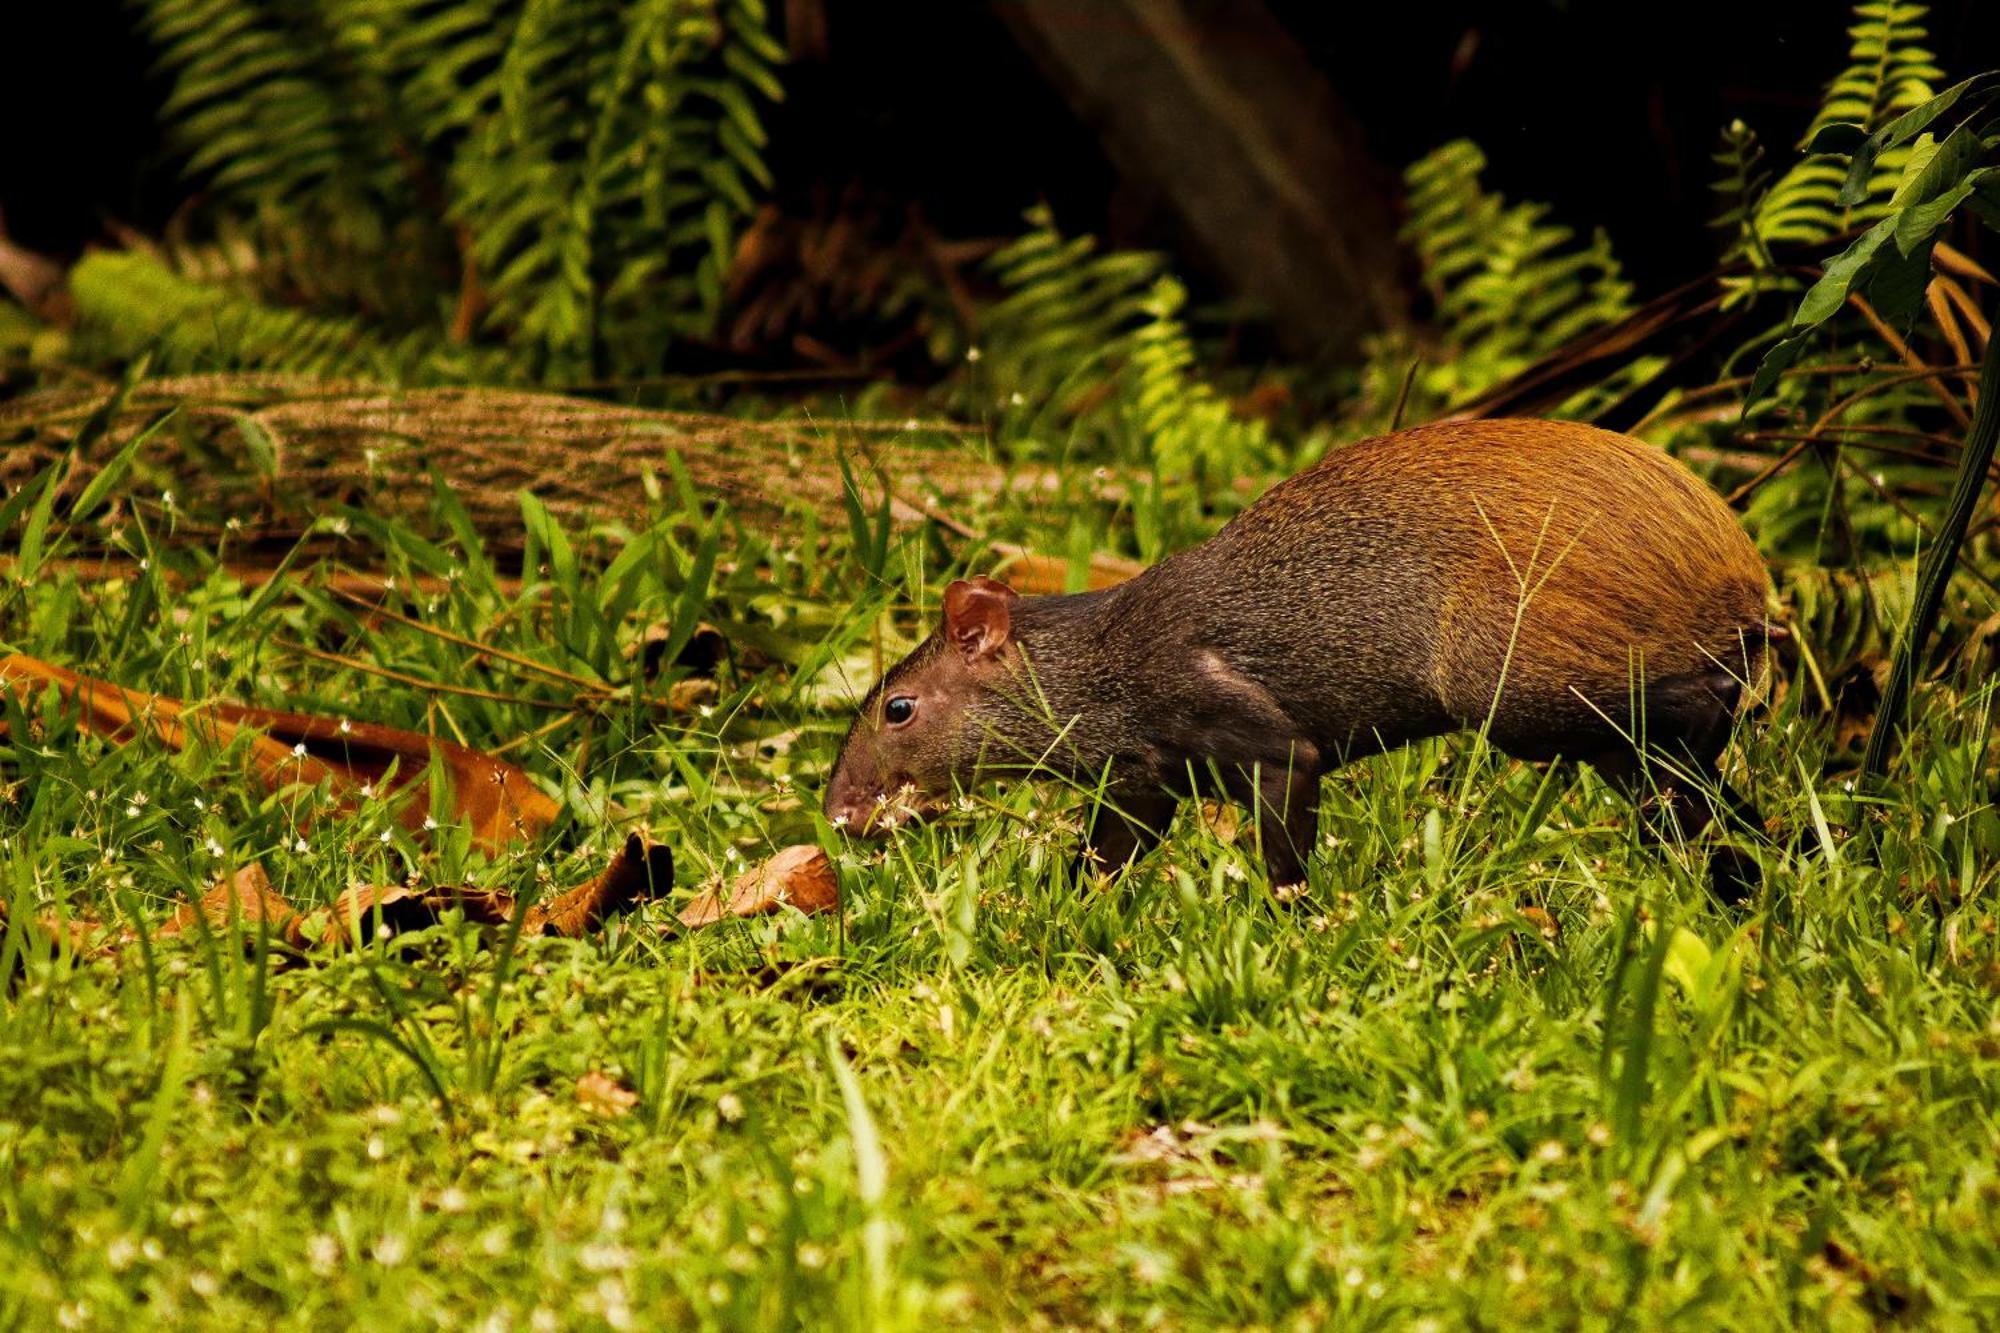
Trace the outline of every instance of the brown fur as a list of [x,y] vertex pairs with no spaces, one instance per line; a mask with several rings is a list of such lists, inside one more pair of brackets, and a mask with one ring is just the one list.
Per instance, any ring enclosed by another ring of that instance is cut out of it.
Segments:
[[[1585,758],[1636,784],[1651,773],[1626,757],[1666,750],[1709,777],[1743,676],[1764,639],[1769,577],[1721,499],[1661,451],[1629,438],[1574,423],[1508,420],[1435,424],[1354,444],[1276,487],[1212,538],[1107,591],[1021,600],[988,579],[952,585],[944,627],[869,694],[829,784],[828,811],[861,826],[901,786],[933,798],[996,772],[1040,767],[1087,780],[1107,777],[1120,818],[1099,821],[1091,847],[1117,861],[1141,851],[1183,794],[1210,786],[1259,807],[1265,856],[1279,884],[1302,878],[1320,773],[1345,759],[1441,732],[1488,725],[1495,744],[1522,758]],[[881,709],[904,693],[919,701],[910,723],[889,727]],[[1681,812],[1683,832],[1709,812]]]

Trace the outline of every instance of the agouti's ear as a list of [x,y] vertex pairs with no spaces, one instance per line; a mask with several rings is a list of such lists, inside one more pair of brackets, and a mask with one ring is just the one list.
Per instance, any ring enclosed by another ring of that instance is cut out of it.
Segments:
[[1018,594],[1004,584],[983,575],[971,579],[955,581],[946,588],[943,601],[945,637],[971,662],[991,659],[1004,650],[1010,636],[1012,603],[1018,599]]

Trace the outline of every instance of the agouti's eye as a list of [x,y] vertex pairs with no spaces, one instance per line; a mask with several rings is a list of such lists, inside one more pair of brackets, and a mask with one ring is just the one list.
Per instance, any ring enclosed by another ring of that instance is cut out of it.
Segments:
[[917,702],[914,697],[905,695],[889,698],[884,707],[884,719],[890,726],[900,726],[910,721],[916,712]]

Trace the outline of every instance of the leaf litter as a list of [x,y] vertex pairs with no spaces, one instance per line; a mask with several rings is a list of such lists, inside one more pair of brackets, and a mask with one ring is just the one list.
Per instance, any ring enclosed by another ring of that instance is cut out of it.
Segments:
[[[398,823],[418,836],[433,828],[431,767],[440,765],[452,817],[489,854],[538,837],[555,823],[561,808],[513,764],[463,745],[382,725],[219,702],[193,704],[165,695],[134,691],[23,654],[0,656],[0,686],[25,702],[32,692],[53,688],[73,711],[79,730],[121,743],[146,740],[178,750],[239,748],[247,776],[270,791],[325,785],[342,812],[377,794],[394,799]],[[263,939],[294,955],[366,942],[436,925],[450,910],[489,930],[518,924],[523,935],[579,938],[673,888],[674,861],[670,848],[633,831],[596,876],[546,900],[527,902],[505,890],[466,885],[354,885],[326,907],[302,909],[277,892],[260,861],[226,872],[198,902],[183,903],[153,938],[232,932]],[[699,893],[678,915],[679,926],[690,929],[790,909],[807,915],[839,908],[838,882],[831,861],[817,845],[785,847],[732,882]],[[85,957],[113,952],[140,939],[137,927],[111,928],[92,917],[40,918],[35,926]]]

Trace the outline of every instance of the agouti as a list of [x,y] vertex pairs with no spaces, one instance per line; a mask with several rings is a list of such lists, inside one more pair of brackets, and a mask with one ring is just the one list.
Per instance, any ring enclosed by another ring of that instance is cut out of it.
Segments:
[[1777,630],[1765,619],[1770,582],[1762,560],[1718,495],[1655,447],[1602,429],[1547,420],[1493,420],[1431,425],[1353,444],[1274,488],[1210,539],[1104,591],[1026,598],[988,577],[947,586],[941,627],[869,691],[846,738],[825,796],[828,817],[856,832],[877,831],[991,775],[1041,773],[1103,788],[1085,836],[1084,857],[1114,871],[1152,846],[1185,796],[1219,792],[1253,809],[1272,887],[1300,885],[1314,840],[1321,776],[1342,762],[1433,735],[1482,726],[1498,748],[1520,759],[1586,761],[1640,800],[1650,837],[1695,836],[1725,807],[1745,808],[1716,772],[1742,689]]

